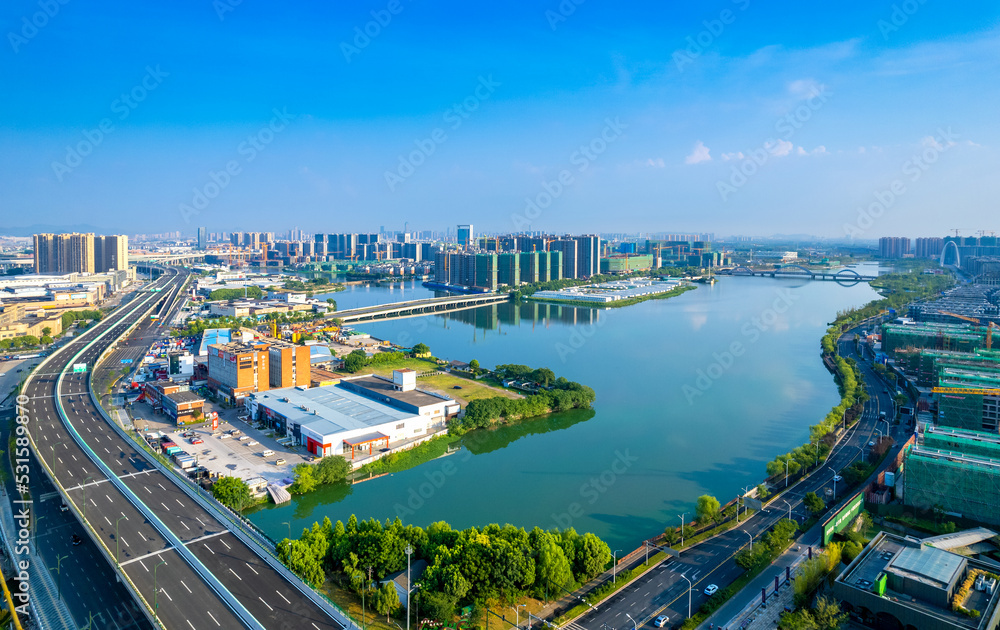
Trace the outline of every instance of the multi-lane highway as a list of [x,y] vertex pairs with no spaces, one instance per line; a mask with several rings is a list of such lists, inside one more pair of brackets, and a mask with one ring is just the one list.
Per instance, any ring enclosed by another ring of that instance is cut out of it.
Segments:
[[[626,630],[635,626],[649,625],[660,614],[668,615],[672,626],[688,617],[689,606],[689,580],[691,584],[690,606],[693,613],[709,598],[703,592],[711,583],[723,588],[745,572],[733,560],[737,551],[748,545],[751,538],[756,541],[780,520],[790,515],[801,524],[809,515],[802,502],[807,492],[815,492],[825,497],[826,488],[833,489],[835,475],[867,453],[878,429],[884,433],[887,426],[898,444],[905,440],[906,426],[889,426],[885,420],[880,420],[880,412],[884,411],[889,418],[893,417],[893,396],[872,369],[858,361],[871,399],[865,405],[862,417],[837,444],[822,467],[797,483],[766,509],[751,516],[737,527],[682,552],[679,558],[670,558],[616,594],[570,624],[571,630]],[[839,346],[841,357],[857,359],[853,330],[840,337]],[[815,546],[820,542],[814,532],[803,536],[797,543]],[[838,499],[846,494],[841,483],[836,489]]]
[[[170,308],[183,277],[173,270],[157,281],[162,293],[141,292],[126,299],[118,310],[52,356],[29,381],[25,389],[31,431],[38,452],[68,494],[76,512],[91,525],[91,533],[126,574],[166,628],[313,628],[320,630],[343,628],[347,620],[336,618],[330,608],[318,604],[302,584],[274,566],[272,560],[230,531],[230,527],[187,493],[172,476],[162,472],[106,421],[89,396],[91,369],[103,351],[130,327],[144,319],[152,304],[162,302],[164,313]],[[87,372],[73,373],[72,364],[87,363]]]

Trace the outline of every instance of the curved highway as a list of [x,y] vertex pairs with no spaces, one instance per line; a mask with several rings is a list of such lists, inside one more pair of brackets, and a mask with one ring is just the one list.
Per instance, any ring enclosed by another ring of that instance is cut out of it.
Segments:
[[[167,474],[163,473],[103,418],[89,394],[91,370],[103,351],[145,316],[151,305],[162,300],[158,310],[170,311],[184,277],[172,269],[150,286],[163,287],[162,293],[142,292],[128,296],[114,313],[54,354],[25,385],[31,430],[38,452],[70,498],[75,512],[90,524],[91,534],[104,546],[111,562],[116,555],[122,569],[167,628],[272,628],[338,630],[345,626],[307,596],[301,583],[294,583],[262,558],[264,552],[252,548],[193,499]],[[70,372],[75,363],[87,363],[87,372]],[[207,579],[198,564],[211,574]]]

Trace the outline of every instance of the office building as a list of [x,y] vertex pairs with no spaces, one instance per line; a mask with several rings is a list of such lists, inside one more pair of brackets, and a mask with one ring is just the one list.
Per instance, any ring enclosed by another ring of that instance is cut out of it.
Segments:
[[301,386],[309,387],[310,377],[311,363],[309,346],[293,344],[277,340],[271,340],[269,351],[269,384],[271,389]]
[[208,352],[208,388],[230,403],[241,401],[251,393],[270,389],[269,349],[271,344],[262,342],[235,342],[227,344],[210,346]]
[[911,246],[909,237],[883,237],[879,239],[879,256],[883,259],[900,259],[909,255]]
[[468,251],[472,246],[474,242],[474,238],[473,225],[469,224],[467,225],[458,225],[457,230],[457,240],[458,244],[463,250]]
[[203,250],[207,248],[208,242],[208,235],[206,227],[199,227],[197,230],[197,248]]

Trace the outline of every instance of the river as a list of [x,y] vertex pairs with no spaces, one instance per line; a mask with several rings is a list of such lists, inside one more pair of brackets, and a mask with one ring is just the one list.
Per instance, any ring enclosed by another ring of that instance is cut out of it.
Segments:
[[[536,304],[499,304],[461,312],[361,325],[356,328],[402,344],[426,343],[438,357],[468,361],[477,358],[483,366],[512,363],[549,367],[557,374],[593,387],[598,397],[593,410],[563,413],[492,432],[469,433],[460,451],[411,470],[357,484],[326,487],[283,506],[258,509],[249,517],[277,540],[326,516],[334,520],[399,517],[405,522],[424,526],[442,519],[459,528],[496,522],[532,528],[571,527],[599,535],[614,549],[630,550],[668,525],[678,525],[683,512],[691,518],[698,495],[712,494],[725,504],[745,486],[758,484],[768,461],[808,440],[808,428],[840,401],[833,378],[820,361],[820,339],[838,311],[867,303],[878,296],[866,283],[845,287],[832,282],[723,276],[714,286],[703,286],[668,300],[653,300],[620,309],[603,310]],[[332,295],[341,309],[433,295],[415,281],[391,286],[354,286]]]

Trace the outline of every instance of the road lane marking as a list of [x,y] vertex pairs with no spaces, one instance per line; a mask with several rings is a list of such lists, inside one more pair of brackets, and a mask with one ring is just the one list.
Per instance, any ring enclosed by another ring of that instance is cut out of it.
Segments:
[[291,604],[290,600],[287,599],[280,591],[276,591],[276,592],[287,604]]
[[252,571],[256,574],[259,575],[259,573],[247,562],[245,562],[246,566]]
[[193,593],[189,587],[182,581],[184,580],[179,580],[182,585],[189,593],[189,594],[193,594]]
[[259,595],[258,599],[267,606],[269,610],[273,612],[274,609],[264,600]]

